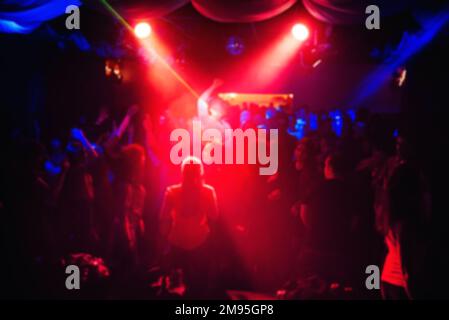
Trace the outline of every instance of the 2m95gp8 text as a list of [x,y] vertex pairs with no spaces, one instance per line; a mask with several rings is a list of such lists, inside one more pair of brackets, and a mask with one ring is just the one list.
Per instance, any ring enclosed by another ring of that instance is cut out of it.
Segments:
[[221,315],[269,315],[273,314],[273,305],[251,305],[235,304],[230,305],[219,305],[218,313]]

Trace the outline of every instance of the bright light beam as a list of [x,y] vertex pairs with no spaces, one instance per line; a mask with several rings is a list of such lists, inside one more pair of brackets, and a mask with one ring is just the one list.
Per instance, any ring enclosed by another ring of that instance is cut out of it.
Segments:
[[[167,68],[167,69],[182,85],[197,99],[199,98],[199,94],[175,71],[150,45],[147,41],[142,41],[143,44],[146,50],[148,50],[150,54],[154,55],[154,56],[161,64]],[[105,0],[99,0],[111,14],[121,23],[134,35],[134,29],[115,9]]]
[[394,58],[378,67],[364,79],[359,88],[357,89],[355,97],[348,103],[352,107],[356,107],[360,105],[368,98],[377,92],[387,79],[390,79],[391,75],[399,66],[404,65],[406,61],[423,49],[439,32],[449,21],[449,7],[444,11],[439,13],[423,22],[421,28],[422,30],[414,34],[407,34],[407,36],[403,38],[403,41],[395,53]]
[[257,58],[252,62],[250,68],[246,67],[246,76],[242,77],[244,83],[256,83],[259,88],[266,88],[277,81],[282,74],[286,71],[289,64],[298,52],[303,42],[294,40],[290,34],[284,34],[279,38],[272,42],[272,44]]

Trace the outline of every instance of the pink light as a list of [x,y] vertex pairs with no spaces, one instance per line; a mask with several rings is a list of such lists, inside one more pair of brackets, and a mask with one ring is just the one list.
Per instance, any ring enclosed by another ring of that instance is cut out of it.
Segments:
[[307,39],[309,36],[309,30],[304,24],[298,23],[294,25],[291,31],[294,38],[301,42],[307,40]]
[[140,22],[135,26],[134,31],[135,34],[137,38],[143,39],[149,37],[152,31],[151,25],[146,22]]

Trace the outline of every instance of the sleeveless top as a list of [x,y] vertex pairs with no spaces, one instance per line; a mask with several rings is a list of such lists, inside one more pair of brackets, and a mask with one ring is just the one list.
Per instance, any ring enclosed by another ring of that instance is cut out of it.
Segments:
[[393,285],[402,287],[406,289],[406,280],[403,271],[400,250],[400,246],[399,242],[393,235],[392,231],[390,230],[385,238],[386,243],[387,245],[388,251],[383,268],[381,278],[382,281]]
[[170,213],[171,222],[171,226],[168,237],[169,242],[173,245],[182,249],[191,250],[201,246],[207,239],[210,233],[209,222],[209,215],[214,212],[216,203],[215,194],[213,187],[206,185],[202,185],[199,189],[191,190],[184,188],[180,185],[176,185],[167,188],[166,195],[166,200],[169,204],[171,209]]

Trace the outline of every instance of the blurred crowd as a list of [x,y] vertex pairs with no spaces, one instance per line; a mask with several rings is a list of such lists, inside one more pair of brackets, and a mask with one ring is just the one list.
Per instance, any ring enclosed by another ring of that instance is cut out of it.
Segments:
[[[432,205],[431,186],[416,155],[414,130],[402,125],[397,116],[372,114],[366,109],[312,112],[306,108],[296,108],[291,112],[281,107],[249,104],[221,109],[217,118],[231,128],[279,128],[279,171],[273,176],[259,176],[256,165],[205,165],[202,177],[215,190],[218,207],[218,218],[210,222],[209,250],[205,251],[208,268],[208,297],[224,297],[226,290],[249,290],[268,293],[279,298],[324,298],[331,297],[403,299],[426,297],[439,294],[432,279],[433,254],[438,251],[429,232]],[[170,131],[176,128],[188,128],[190,119],[175,118],[168,113],[154,116],[135,106],[130,106],[121,119],[113,119],[107,108],[101,108],[95,121],[67,128],[67,135],[46,141],[15,136],[9,143],[3,158],[3,182],[0,197],[3,241],[2,272],[8,278],[1,295],[24,297],[73,297],[64,288],[63,265],[72,260],[83,260],[95,282],[88,297],[107,298],[156,298],[189,296],[189,284],[185,271],[167,263],[166,256],[173,246],[161,231],[160,213],[166,187],[182,181],[180,168],[170,163]],[[367,290],[365,269],[370,265],[377,265],[381,271],[381,290]]]

